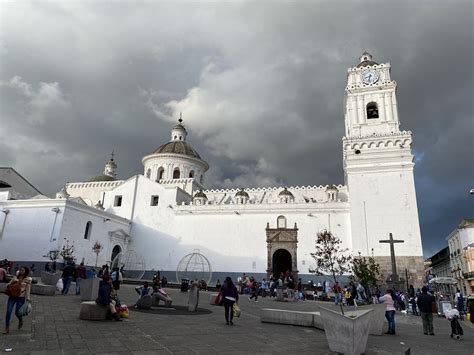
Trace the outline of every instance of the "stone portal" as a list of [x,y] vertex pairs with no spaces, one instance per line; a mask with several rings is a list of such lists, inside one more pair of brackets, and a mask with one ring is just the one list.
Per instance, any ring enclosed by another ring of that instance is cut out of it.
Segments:
[[281,215],[278,219],[278,224],[277,228],[271,228],[268,222],[266,229],[267,253],[267,279],[273,274],[274,277],[278,277],[282,271],[284,273],[288,270],[292,272],[296,280],[298,274],[297,263],[297,235],[298,229],[295,222],[294,228],[286,228],[286,223],[281,223]]

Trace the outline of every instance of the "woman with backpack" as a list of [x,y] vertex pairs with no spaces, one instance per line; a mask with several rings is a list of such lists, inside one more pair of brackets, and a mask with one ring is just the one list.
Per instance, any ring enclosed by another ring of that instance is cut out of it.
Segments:
[[7,286],[7,290],[6,292],[9,296],[7,304],[7,310],[5,320],[5,329],[4,334],[9,334],[10,328],[10,323],[13,310],[15,307],[15,314],[19,320],[18,329],[21,329],[23,325],[23,320],[18,311],[26,302],[30,302],[30,295],[32,279],[33,278],[29,277],[30,271],[28,267],[21,267],[17,276],[13,277]]

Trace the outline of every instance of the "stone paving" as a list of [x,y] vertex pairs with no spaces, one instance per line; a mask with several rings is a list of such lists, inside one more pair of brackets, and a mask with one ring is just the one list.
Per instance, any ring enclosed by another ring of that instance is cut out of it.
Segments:
[[[261,308],[292,309],[306,311],[312,310],[312,301],[296,302],[278,302],[269,298],[260,298],[258,303],[248,301],[246,296],[241,298],[242,316],[234,321],[234,327],[225,324],[223,307],[209,305],[209,292],[200,292],[200,308],[210,311],[192,315],[173,315],[173,310],[152,313],[138,312],[131,309],[129,319],[122,322],[106,321],[84,321],[79,319],[80,298],[72,294],[65,296],[32,296],[34,310],[25,320],[25,324],[22,330],[16,330],[18,320],[14,317],[10,336],[0,335],[0,353],[33,354],[246,354],[252,353],[265,354],[331,354],[323,331],[313,328],[260,323]],[[474,326],[466,321],[462,322],[465,334],[463,342],[449,338],[450,324],[446,319],[435,317],[435,336],[425,336],[422,331],[421,318],[412,315],[396,314],[396,327],[397,335],[369,336],[366,354],[404,354],[409,348],[412,354],[474,354]],[[132,305],[137,298],[132,285],[124,285],[119,293],[123,304]],[[170,288],[169,293],[173,300],[173,305],[187,306],[187,294]],[[7,296],[0,294],[0,318],[3,329]]]

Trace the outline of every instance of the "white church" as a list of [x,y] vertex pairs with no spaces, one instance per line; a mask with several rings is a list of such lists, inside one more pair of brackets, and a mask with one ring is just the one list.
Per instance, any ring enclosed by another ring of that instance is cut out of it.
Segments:
[[[267,275],[289,270],[304,276],[314,266],[310,253],[314,251],[316,232],[326,229],[337,235],[353,254],[375,255],[387,277],[390,272],[390,246],[379,242],[390,234],[404,242],[395,245],[398,274],[408,273],[410,283],[420,284],[423,276],[423,257],[413,171],[414,157],[411,150],[412,136],[411,131],[401,131],[396,98],[396,82],[390,78],[390,63],[377,64],[369,53],[364,53],[355,67],[348,69],[344,103],[345,134],[342,141],[344,185],[219,189],[205,189],[205,175],[209,166],[187,139],[187,131],[181,119],[170,131],[170,140],[142,158],[144,172],[124,180],[116,180],[117,166],[113,158],[107,162],[104,172],[86,182],[70,182],[52,199],[32,191],[22,195],[13,187],[28,184],[12,167],[0,170],[0,235],[0,257],[27,262],[41,262],[49,250],[60,249],[66,242],[74,244],[76,259],[89,265],[109,263],[117,253],[132,250],[144,258],[146,269],[174,273],[180,260],[197,249],[209,260],[213,271]],[[96,241],[104,246],[97,260],[92,248]],[[13,176],[17,183],[11,183]]]

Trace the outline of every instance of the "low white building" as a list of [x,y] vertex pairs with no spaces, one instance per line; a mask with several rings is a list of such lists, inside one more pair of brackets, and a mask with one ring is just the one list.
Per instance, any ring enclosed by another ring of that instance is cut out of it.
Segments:
[[[49,261],[46,256],[50,250],[60,250],[67,243],[74,246],[74,255],[78,262],[82,261],[88,265],[102,264],[109,263],[115,254],[127,249],[130,238],[130,222],[124,218],[87,205],[79,198],[65,198],[59,194],[58,198],[52,199],[44,197],[25,200],[10,200],[7,195],[0,196],[0,222],[2,227],[0,231],[0,259],[6,258],[15,262],[45,262]],[[97,241],[104,247],[98,255],[92,253],[92,247]]]
[[[288,270],[306,275],[313,264],[310,254],[314,249],[316,232],[326,229],[337,235],[346,247],[355,254],[369,255],[373,252],[386,275],[391,272],[390,245],[379,243],[392,233],[395,239],[403,239],[404,243],[395,245],[398,274],[410,273],[410,283],[421,285],[424,273],[420,231],[413,173],[412,134],[408,131],[401,131],[396,96],[396,82],[390,78],[390,63],[376,64],[369,53],[364,53],[355,67],[348,69],[344,103],[345,135],[342,140],[344,184],[262,188],[240,187],[233,189],[205,189],[205,174],[209,166],[187,140],[187,131],[181,120],[171,129],[170,140],[141,159],[144,167],[143,175],[136,175],[125,180],[115,180],[116,163],[111,159],[106,165],[104,172],[87,182],[75,182],[65,185],[70,198],[79,197],[89,205],[106,209],[97,213],[122,218],[106,233],[120,229],[130,236],[129,248],[144,256],[148,270],[175,271],[181,258],[197,249],[211,262],[213,271],[276,274]],[[131,221],[131,230],[117,227],[122,222]],[[85,215],[79,224],[84,229]]]
[[474,295],[474,219],[463,219],[455,230],[449,234],[447,238],[450,256],[450,272],[452,277],[456,278],[457,282],[457,287],[465,295]]

